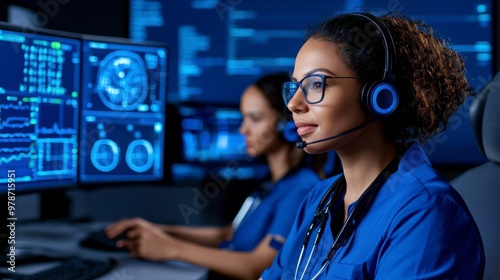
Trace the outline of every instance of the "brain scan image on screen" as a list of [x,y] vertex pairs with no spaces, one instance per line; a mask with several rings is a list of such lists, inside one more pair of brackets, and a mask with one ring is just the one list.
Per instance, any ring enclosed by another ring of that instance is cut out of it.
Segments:
[[146,98],[148,91],[148,84],[146,67],[141,57],[135,53],[130,51],[114,51],[106,56],[99,64],[99,69],[97,73],[97,83],[96,87],[102,102],[109,108],[113,110],[135,110]]
[[82,83],[83,87],[82,98],[82,117],[80,149],[80,179],[82,183],[107,182],[117,183],[139,181],[161,181],[164,173],[164,152],[165,131],[164,127],[166,104],[167,49],[159,46],[136,44],[127,41],[111,42],[104,38],[84,40],[82,60]]
[[153,147],[151,143],[143,139],[139,139],[131,142],[127,148],[126,157],[126,161],[129,167],[133,170],[140,173],[144,172],[151,168],[153,164],[154,156],[154,151]]
[[107,139],[100,139],[95,142],[92,148],[91,153],[91,161],[94,167],[100,171],[104,172],[108,172],[114,170],[118,164],[120,153],[118,145],[114,141]]

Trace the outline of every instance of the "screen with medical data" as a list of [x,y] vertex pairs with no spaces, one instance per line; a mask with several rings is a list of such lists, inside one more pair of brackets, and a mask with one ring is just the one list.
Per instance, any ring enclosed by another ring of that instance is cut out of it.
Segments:
[[0,184],[10,183],[7,174],[15,179],[15,191],[76,185],[77,182],[78,138],[80,83],[80,40],[0,28],[0,59],[2,66],[0,70],[0,175]]
[[[338,0],[301,1],[296,0],[256,1],[220,1],[198,0],[178,1],[130,0],[130,37],[136,40],[151,40],[169,43],[172,53],[169,99],[180,102],[190,102],[238,104],[240,95],[246,86],[261,76],[270,72],[286,70],[293,71],[295,57],[302,44],[306,28],[328,16],[345,12],[370,12],[381,15],[391,11],[396,11],[417,19],[422,19],[435,29],[438,35],[452,42],[451,47],[464,56],[470,84],[480,90],[493,76],[493,0],[470,1],[460,0],[451,2],[426,0],[420,1],[404,0],[394,1]],[[450,122],[447,131],[433,139],[424,147],[433,162],[439,164],[476,164],[486,160],[476,147],[472,134],[467,112],[471,100],[467,100]]]
[[159,46],[149,46],[125,42],[120,43],[103,40],[84,39],[82,46],[82,112],[80,144],[80,178],[82,183],[104,182],[155,181],[162,180],[164,175],[164,154],[166,93],[167,69],[167,48]]
[[239,131],[242,121],[242,116],[237,106],[210,105],[200,103],[196,104],[184,104],[177,107],[180,118],[180,126],[178,136],[181,140],[181,160],[171,165],[172,180],[195,179],[203,179],[211,173],[217,173],[219,177],[242,179],[254,179],[267,175],[267,166],[257,159],[249,157],[246,153],[245,138]]
[[242,118],[238,108],[228,108],[212,106],[181,106],[179,110],[182,118],[181,123],[181,129],[183,148],[183,158],[188,161],[208,162],[234,160],[248,160],[245,150],[245,140],[242,134],[239,133],[239,128],[242,122]]

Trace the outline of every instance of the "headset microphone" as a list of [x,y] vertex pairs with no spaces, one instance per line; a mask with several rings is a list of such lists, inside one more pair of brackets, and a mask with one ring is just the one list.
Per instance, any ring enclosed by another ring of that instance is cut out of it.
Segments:
[[363,128],[370,123],[377,120],[373,118],[368,120],[364,122],[359,125],[347,130],[335,135],[325,138],[309,142],[304,141],[300,141],[296,143],[296,147],[300,149],[304,149],[305,147],[309,145],[326,141],[334,139],[351,133],[354,132]]

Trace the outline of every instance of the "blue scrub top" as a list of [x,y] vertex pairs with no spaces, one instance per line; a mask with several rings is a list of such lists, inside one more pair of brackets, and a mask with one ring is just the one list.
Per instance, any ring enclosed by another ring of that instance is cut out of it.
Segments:
[[[361,220],[344,246],[340,247],[324,270],[316,279],[482,279],[485,262],[484,250],[478,229],[466,205],[460,196],[431,166],[427,157],[419,145],[414,144],[406,151],[398,165],[398,169],[383,185],[366,214]],[[263,280],[280,279],[294,279],[297,265],[305,234],[310,225],[318,204],[330,187],[340,176],[335,176],[319,183],[308,195],[301,206],[289,237],[272,264],[262,275]],[[296,277],[300,280],[304,271],[303,279],[312,280],[321,268],[327,254],[334,241],[329,218],[323,235],[312,256],[306,269],[317,227],[313,232],[302,258]],[[352,210],[354,202],[347,211]]]
[[236,251],[253,251],[266,235],[278,235],[286,238],[288,235],[294,222],[296,211],[308,192],[320,181],[318,174],[309,168],[305,167],[294,170],[274,184],[271,191],[262,199],[262,201],[255,210],[247,215],[233,234],[233,238],[228,242],[223,243],[220,247],[230,249]]

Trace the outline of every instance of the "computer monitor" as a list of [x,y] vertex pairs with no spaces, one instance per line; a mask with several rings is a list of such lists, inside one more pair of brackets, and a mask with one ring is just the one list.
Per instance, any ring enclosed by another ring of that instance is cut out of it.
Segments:
[[238,107],[226,105],[191,103],[189,104],[182,104],[177,107],[180,116],[178,137],[181,139],[180,144],[181,155],[180,160],[172,164],[172,177],[173,181],[189,179],[202,180],[209,177],[211,173],[225,178],[238,179],[254,179],[267,175],[267,167],[261,159],[251,158],[246,154],[245,137],[238,131],[243,119]]
[[[422,19],[435,29],[440,36],[451,39],[452,47],[465,56],[465,62],[470,81],[475,88],[480,89],[493,77],[494,71],[493,57],[496,50],[492,44],[495,32],[493,21],[497,15],[493,0],[470,1],[458,0],[453,2],[426,0],[419,1],[407,0],[391,1],[341,0],[337,1],[325,0],[314,1],[288,0],[262,1],[172,1],[166,2],[158,0],[130,0],[130,37],[137,40],[151,40],[171,43],[172,73],[169,79],[171,100],[176,99],[180,102],[192,102],[237,104],[243,88],[264,74],[285,69],[293,70],[295,57],[302,44],[306,27],[338,13],[366,11],[381,15],[394,10],[417,19]],[[453,118],[446,133],[433,139],[425,147],[433,163],[448,165],[466,165],[477,164],[485,160],[475,145],[467,115],[470,99]]]
[[0,175],[0,193],[34,191],[77,185],[77,155],[79,114],[81,45],[79,40],[50,34],[44,32],[17,28],[8,24],[0,24],[0,60],[2,64],[0,68]]
[[167,78],[167,62],[168,52],[166,46],[134,43],[124,40],[99,37],[84,37],[82,43],[82,112],[80,146],[80,183],[112,182],[119,183],[142,181],[164,181],[164,151]]

